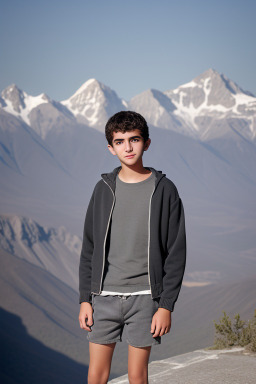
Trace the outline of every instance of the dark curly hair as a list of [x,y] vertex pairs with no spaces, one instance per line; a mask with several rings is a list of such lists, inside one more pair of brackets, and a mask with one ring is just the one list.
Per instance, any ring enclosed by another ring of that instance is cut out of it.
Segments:
[[144,117],[138,113],[133,111],[120,111],[109,118],[106,124],[105,129],[105,134],[108,144],[112,146],[113,136],[113,132],[121,132],[123,133],[137,129],[139,130],[142,137],[143,137],[144,143],[148,140],[149,136],[149,131],[147,123]]

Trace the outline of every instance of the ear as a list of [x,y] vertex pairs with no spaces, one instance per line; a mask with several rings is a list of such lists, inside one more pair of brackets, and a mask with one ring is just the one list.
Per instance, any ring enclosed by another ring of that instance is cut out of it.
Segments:
[[114,155],[116,155],[116,153],[112,146],[108,144],[108,146],[107,146],[110,152]]
[[151,141],[151,140],[149,137],[148,140],[145,142],[144,147],[144,151],[145,151],[149,148]]

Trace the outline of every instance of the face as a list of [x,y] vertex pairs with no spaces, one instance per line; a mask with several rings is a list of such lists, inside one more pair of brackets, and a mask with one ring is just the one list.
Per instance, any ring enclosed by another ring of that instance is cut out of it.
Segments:
[[143,138],[141,135],[139,130],[135,128],[135,130],[123,133],[119,132],[113,132],[113,142],[112,140],[113,147],[108,145],[109,150],[113,155],[117,155],[121,163],[128,165],[133,165],[142,160],[143,153],[149,146],[151,141],[149,138],[145,144]]

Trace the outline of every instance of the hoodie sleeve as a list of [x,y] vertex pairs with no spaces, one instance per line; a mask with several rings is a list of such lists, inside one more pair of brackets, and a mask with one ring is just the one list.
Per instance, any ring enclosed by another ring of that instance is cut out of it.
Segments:
[[176,199],[170,204],[169,223],[168,230],[167,251],[167,255],[164,263],[163,290],[159,302],[159,307],[165,308],[173,312],[175,303],[176,302],[181,288],[186,262],[186,239],[185,220],[183,203],[177,192]]
[[79,299],[79,303],[84,302],[92,302],[91,293],[91,262],[94,248],[93,231],[93,214],[94,200],[95,188],[89,202],[85,218],[84,225],[82,247],[80,256],[79,273],[79,292],[80,296]]

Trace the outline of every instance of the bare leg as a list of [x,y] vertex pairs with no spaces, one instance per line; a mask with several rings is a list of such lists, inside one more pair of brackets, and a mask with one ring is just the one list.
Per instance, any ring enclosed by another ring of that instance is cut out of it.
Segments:
[[98,344],[89,342],[89,346],[90,360],[88,374],[88,384],[106,384],[108,381],[111,366],[112,358],[116,343],[106,344]]
[[134,347],[130,345],[129,344],[128,359],[128,371],[129,383],[132,384],[148,384],[148,363],[150,355],[151,350],[151,346],[147,347]]

